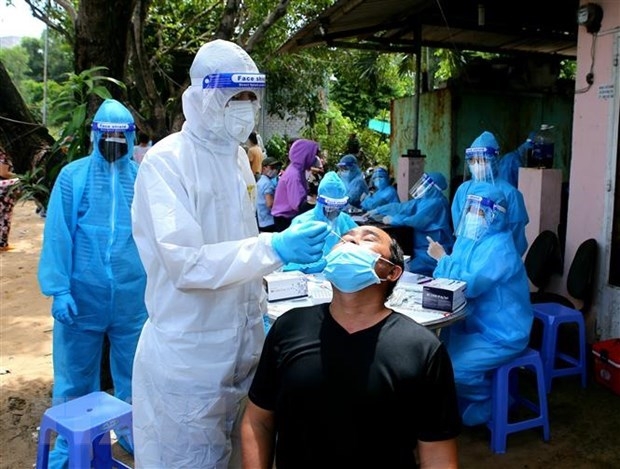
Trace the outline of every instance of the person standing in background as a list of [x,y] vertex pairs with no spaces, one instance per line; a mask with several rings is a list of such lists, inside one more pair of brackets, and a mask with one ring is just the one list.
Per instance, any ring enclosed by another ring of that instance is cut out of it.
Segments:
[[290,225],[293,218],[302,212],[302,206],[307,200],[309,189],[306,173],[313,166],[317,164],[317,157],[319,150],[319,144],[315,141],[304,139],[297,139],[291,146],[289,152],[289,164],[279,178],[274,197],[274,204],[272,208],[272,214],[274,218],[277,232],[281,231],[285,229]]
[[271,209],[273,205],[274,195],[276,186],[272,183],[277,177],[282,166],[283,165],[274,158],[268,157],[262,160],[262,173],[257,183],[257,197],[256,201],[257,211],[257,219],[260,232],[274,232],[275,228],[274,219],[271,213]]
[[[38,273],[38,278],[42,293],[53,298],[51,314],[54,318],[53,335],[53,405],[100,390],[100,368],[103,342],[106,334],[110,342],[110,362],[115,396],[124,401],[131,402],[132,391],[131,386],[133,360],[141,329],[147,316],[144,296],[146,277],[132,234],[130,209],[134,194],[134,184],[139,166],[132,160],[135,125],[130,111],[117,100],[107,99],[101,105],[93,118],[91,136],[93,153],[63,166],[53,187],[48,207]],[[49,468],[67,467],[68,455],[67,439],[59,435],[49,457]],[[131,435],[120,435],[119,443],[127,452],[132,452]]]
[[474,182],[485,181],[497,187],[502,193],[505,199],[506,221],[512,233],[515,246],[522,257],[525,253],[529,244],[525,235],[525,227],[529,222],[529,218],[522,193],[515,187],[499,176],[497,158],[499,151],[499,145],[493,133],[485,131],[472,142],[471,147],[466,149],[466,162],[472,179],[462,183],[458,188],[454,196],[451,207],[452,222],[457,223],[462,213],[463,207],[471,186]]
[[255,177],[257,181],[261,177],[262,171],[262,162],[264,157],[263,152],[258,142],[257,135],[255,132],[251,132],[248,138],[248,148],[247,152],[250,166]]
[[11,160],[5,150],[0,145],[0,251],[7,251],[11,249],[9,245],[9,237],[13,212],[17,197],[15,185],[19,181],[13,171],[13,165]]
[[146,133],[140,132],[138,138],[138,145],[134,146],[133,159],[136,163],[140,164],[149,148],[151,147],[150,142],[150,137]]
[[185,119],[182,129],[157,142],[141,165],[137,178],[132,213],[133,234],[147,274],[146,301],[149,316],[140,336],[133,369],[133,423],[135,446],[135,465],[139,468],[240,468],[239,421],[264,339],[263,314],[267,312],[266,294],[262,282],[263,276],[290,262],[313,262],[319,259],[330,227],[325,223],[301,224],[279,233],[259,233],[256,219],[255,182],[245,150],[241,147],[255,127],[265,78],[249,55],[235,43],[219,39],[204,44],[198,51],[189,70],[190,85],[182,95],[182,107]]

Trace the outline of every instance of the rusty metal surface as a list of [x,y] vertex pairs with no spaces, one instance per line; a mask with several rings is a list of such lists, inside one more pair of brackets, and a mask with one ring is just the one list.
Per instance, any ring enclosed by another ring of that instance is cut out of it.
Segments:
[[[292,52],[301,48],[321,44],[331,46],[399,52],[414,52],[416,41],[415,32],[419,24],[421,46],[428,47],[495,52],[552,54],[570,58],[576,57],[577,36],[578,28],[576,17],[579,0],[523,0],[517,1],[491,0],[340,0],[292,36],[281,48],[281,52]],[[479,5],[485,10],[480,17]]]

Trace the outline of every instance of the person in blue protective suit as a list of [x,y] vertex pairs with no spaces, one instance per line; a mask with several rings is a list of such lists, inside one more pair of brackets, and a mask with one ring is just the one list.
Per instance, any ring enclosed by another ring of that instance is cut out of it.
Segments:
[[491,375],[493,370],[516,357],[527,347],[533,318],[528,279],[520,253],[516,250],[507,221],[505,205],[507,201],[500,189],[488,183],[478,182],[471,185],[456,232],[457,237],[451,254],[447,255],[439,243],[431,242],[429,246],[429,254],[439,262],[432,276],[465,281],[468,314],[464,320],[441,330],[441,338],[447,346],[453,365],[463,423],[469,426],[486,423],[491,415]]
[[363,199],[369,195],[369,189],[364,177],[364,175],[359,167],[357,158],[353,154],[349,154],[342,157],[340,161],[337,164],[340,176],[346,185],[350,208],[361,210],[361,203]]
[[518,184],[519,168],[527,166],[527,152],[533,148],[533,140],[536,134],[536,131],[531,131],[526,140],[514,150],[505,154],[499,159],[498,166],[498,173],[501,178],[507,181],[516,188],[518,188]]
[[466,198],[469,193],[472,183],[478,181],[486,181],[497,187],[502,193],[506,201],[506,217],[509,228],[512,233],[515,246],[522,257],[525,253],[529,244],[525,235],[525,226],[530,222],[523,196],[519,190],[498,175],[497,158],[499,146],[495,137],[491,132],[485,131],[475,139],[470,148],[466,149],[466,161],[472,178],[459,186],[454,196],[451,208],[452,220],[456,222],[461,215]]
[[316,202],[316,206],[312,209],[299,215],[293,219],[292,225],[314,221],[320,221],[328,223],[332,230],[331,235],[327,239],[323,248],[323,257],[317,262],[306,264],[290,263],[284,266],[283,270],[287,271],[292,270],[297,270],[307,273],[312,273],[321,272],[325,265],[325,261],[324,256],[330,252],[333,246],[340,241],[340,237],[350,230],[358,226],[356,222],[348,214],[343,211],[348,202],[348,197],[346,194],[346,187],[344,183],[337,173],[331,171],[325,174],[318,187],[318,194]]
[[132,209],[133,234],[147,274],[146,299],[148,318],[141,333],[134,362],[133,387],[133,422],[136,468],[217,468],[240,467],[239,421],[264,340],[263,314],[267,312],[267,299],[262,282],[263,276],[290,262],[311,263],[319,260],[330,228],[325,222],[301,223],[277,233],[259,233],[255,213],[255,179],[242,145],[255,127],[266,79],[249,55],[239,46],[229,41],[215,40],[203,45],[198,51],[189,70],[191,84],[183,93],[182,104],[185,121],[181,130],[157,142],[140,166]]
[[412,199],[406,202],[385,205],[368,212],[367,216],[386,225],[399,226],[411,226],[413,230],[413,255],[408,264],[408,271],[428,276],[431,276],[438,262],[427,253],[429,242],[429,237],[444,246],[446,252],[450,253],[454,240],[452,225],[450,217],[450,204],[443,192],[447,187],[446,178],[439,172],[431,172],[423,174],[420,178],[411,188],[409,192]]
[[[38,278],[42,294],[53,297],[51,314],[54,318],[53,335],[53,403],[56,404],[100,390],[100,367],[104,337],[108,336],[110,343],[110,361],[115,396],[124,401],[131,402],[132,365],[139,336],[147,315],[144,299],[146,276],[131,231],[131,207],[138,164],[132,160],[135,131],[134,120],[129,110],[118,101],[107,99],[100,105],[92,121],[92,151],[90,155],[72,162],[62,169],[53,187],[48,207],[38,273]],[[49,468],[68,467],[68,447],[65,437],[59,437],[49,458]],[[132,445],[129,436],[122,436],[119,443],[130,452]]]
[[373,172],[370,180],[374,188],[374,192],[367,196],[361,203],[361,207],[365,212],[381,206],[392,203],[399,203],[400,201],[395,187],[391,185],[388,170],[382,167],[377,167]]

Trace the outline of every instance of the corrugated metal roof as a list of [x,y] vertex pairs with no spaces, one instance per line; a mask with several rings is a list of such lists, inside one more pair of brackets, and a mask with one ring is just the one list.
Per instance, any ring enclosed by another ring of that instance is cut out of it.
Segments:
[[420,45],[426,47],[506,53],[553,54],[574,58],[576,54],[578,25],[576,19],[579,0],[523,0],[519,1],[501,0],[339,0],[291,37],[281,48],[281,52],[292,52],[301,48],[322,44],[329,46],[397,52],[415,52],[417,39],[421,41]]

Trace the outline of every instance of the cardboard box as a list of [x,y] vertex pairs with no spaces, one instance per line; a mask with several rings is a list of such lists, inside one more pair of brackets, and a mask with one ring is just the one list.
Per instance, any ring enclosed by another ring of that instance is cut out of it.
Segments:
[[594,356],[594,377],[596,382],[610,389],[615,393],[620,395],[620,339],[616,338],[594,343],[592,346],[592,352]]
[[307,277],[302,272],[296,271],[290,271],[288,272],[276,272],[263,277],[263,284],[267,294],[267,301],[276,301],[303,297],[308,296],[308,290]]
[[464,292],[466,287],[466,282],[443,278],[438,278],[424,284],[422,292],[422,304],[423,308],[452,312],[457,310],[466,303]]

